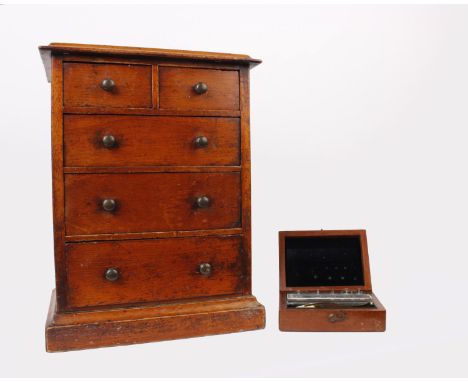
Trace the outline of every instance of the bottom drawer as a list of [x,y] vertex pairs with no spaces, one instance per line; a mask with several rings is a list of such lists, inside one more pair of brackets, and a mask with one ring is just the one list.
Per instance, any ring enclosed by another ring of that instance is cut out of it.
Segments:
[[208,296],[235,294],[242,292],[242,275],[241,238],[237,236],[227,236],[223,237],[203,237],[126,241],[79,243],[68,243],[65,248],[67,265],[67,280],[68,284],[67,303],[68,308],[80,308],[94,306],[172,300]]

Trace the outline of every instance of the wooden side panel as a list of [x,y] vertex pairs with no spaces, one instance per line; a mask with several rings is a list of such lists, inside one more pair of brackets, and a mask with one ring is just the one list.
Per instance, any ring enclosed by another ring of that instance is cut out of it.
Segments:
[[[240,133],[239,118],[199,118],[183,117],[103,116],[65,115],[64,123],[65,166],[110,166],[114,167],[143,166],[198,166],[227,165],[231,166],[240,164]],[[109,148],[105,147],[102,142],[104,136],[112,136],[115,140],[114,145]],[[199,137],[204,137],[208,139],[207,145],[203,147],[197,147],[195,140]]]
[[64,245],[65,235],[64,212],[64,186],[63,163],[63,117],[62,113],[63,109],[63,64],[62,57],[53,55],[52,60],[52,88],[51,86],[52,100],[51,135],[52,159],[52,186],[53,208],[54,251],[56,286],[57,310],[59,311],[64,307],[66,299],[66,283]]
[[[159,66],[159,109],[187,110],[239,110],[239,72],[235,70],[224,70],[202,69]],[[205,83],[208,87],[207,93],[202,94],[198,94],[193,90],[194,85],[201,82]]]
[[[150,65],[132,65],[110,64],[82,63],[67,63],[64,63],[64,106],[69,107],[105,106],[112,107],[139,107],[148,108],[152,107],[152,69]],[[107,91],[102,88],[101,84],[104,79],[112,79],[115,83],[115,88],[111,91]]]
[[[239,293],[241,289],[240,244],[240,237],[202,237],[196,238],[102,242],[75,244],[67,244],[66,249],[69,289],[68,307],[73,308],[103,305],[126,304],[138,302],[160,301],[209,296],[224,295]],[[107,281],[104,274],[109,267],[118,270],[119,275],[116,281]],[[207,275],[200,274],[199,265],[208,262],[211,266],[211,273]]]
[[252,289],[251,270],[251,165],[250,142],[250,103],[249,80],[249,69],[245,67],[240,70],[241,121],[241,145],[242,149],[241,158],[241,163],[242,167],[241,174],[242,217],[243,239],[243,251],[244,255],[243,259],[244,273],[246,276],[244,282],[244,292],[249,295]]
[[[240,177],[238,173],[155,173],[151,174],[65,174],[65,195],[66,229],[67,235],[76,235],[106,233],[153,232],[160,231],[214,229],[240,227],[240,211],[241,207],[240,192]],[[116,204],[115,210],[109,213],[102,208],[103,199],[113,199]],[[196,203],[198,197],[207,196],[210,200],[210,205],[206,208],[199,208]]]

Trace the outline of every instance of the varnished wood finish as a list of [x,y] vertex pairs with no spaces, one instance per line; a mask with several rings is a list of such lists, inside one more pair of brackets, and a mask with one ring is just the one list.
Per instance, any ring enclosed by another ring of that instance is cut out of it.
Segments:
[[[281,295],[279,321],[279,327],[281,331],[312,332],[381,332],[386,330],[386,313],[385,309],[373,293],[372,295],[375,307],[371,308],[330,309],[301,309],[287,308],[285,304],[286,297],[286,293],[282,291]],[[330,320],[330,315],[337,314],[343,319],[335,321]]]
[[[159,109],[174,110],[239,110],[239,72],[234,70],[219,70],[192,68],[185,68],[160,66],[159,71]],[[197,94],[194,90],[194,86],[198,83],[205,83],[208,87],[208,92],[201,94]]]
[[[53,351],[142,342],[254,329],[264,327],[264,310],[251,294],[250,158],[249,125],[249,68],[260,62],[247,56],[198,52],[67,44],[55,44],[40,48],[47,72],[49,59],[52,63],[52,135],[56,288],[46,329],[47,349]],[[214,273],[201,277],[195,267],[208,256]],[[105,280],[104,267],[123,269],[122,277],[114,282]],[[198,95],[192,87],[199,82],[207,82],[208,92]],[[115,81],[115,88],[108,92],[100,86],[105,77]],[[116,199],[116,209],[104,212],[103,199]],[[104,147],[103,135],[112,135],[117,143],[112,147]],[[196,201],[200,196],[209,196],[210,204],[201,209]],[[199,135],[208,138],[208,145],[197,148],[194,143]],[[123,332],[121,322],[129,323]],[[133,315],[142,312],[138,319]]]
[[[113,167],[146,166],[231,166],[240,165],[240,133],[239,118],[200,118],[178,117],[148,117],[77,115],[65,115],[64,121],[65,166],[70,167],[108,166]],[[102,142],[102,138],[107,135],[115,137],[116,142],[114,147],[106,148]],[[198,148],[193,141],[200,136],[204,136],[209,140],[206,147]]]
[[[279,328],[283,331],[355,331],[359,332],[386,331],[386,310],[380,302],[372,292],[366,230],[321,230],[319,231],[279,231],[279,269],[280,277],[279,300]],[[288,286],[286,279],[286,256],[285,241],[287,237],[360,237],[364,281],[363,285],[345,286],[314,286],[294,287]],[[286,294],[297,292],[342,292],[346,291],[353,292],[358,290],[372,294],[375,307],[350,308],[346,309],[324,309],[318,308],[312,309],[288,308],[286,304]],[[341,319],[337,321],[330,320],[330,315],[340,315]]]
[[[134,107],[147,108],[152,107],[152,73],[151,66],[147,65],[127,65],[115,64],[71,63],[64,63],[64,106],[69,107],[85,107],[89,106],[96,107]],[[112,79],[115,83],[115,88],[111,91],[107,91],[102,88],[101,84],[104,79]]]
[[[152,91],[151,66],[147,65],[96,64],[86,63],[66,62],[63,67],[64,75],[64,106],[79,107],[94,106],[101,107],[136,107],[147,108],[152,106]],[[101,85],[104,79],[112,79],[115,83],[115,88],[109,91],[104,90]]]
[[[232,228],[240,227],[240,176],[236,173],[166,173],[146,174],[65,174],[65,196],[66,235],[75,235],[107,233],[117,233]],[[101,205],[104,199],[114,199],[117,204],[115,211],[110,212],[104,211]],[[208,196],[212,204],[206,208],[196,207],[196,199],[202,196]]]
[[85,174],[87,173],[91,174],[110,173],[145,173],[162,172],[166,173],[177,172],[204,172],[208,173],[213,172],[219,173],[226,172],[240,172],[242,167],[240,166],[127,166],[123,167],[107,166],[100,166],[96,167],[64,167],[63,169],[64,173],[72,173],[70,174],[79,173]]
[[46,349],[50,352],[76,350],[109,346],[124,345],[227,333],[233,333],[242,331],[263,329],[265,325],[265,314],[264,307],[251,296],[241,296],[225,298],[199,299],[190,302],[156,305],[144,305],[137,307],[78,312],[71,312],[61,313],[56,311],[56,298],[53,292],[46,327]]
[[155,108],[132,108],[94,107],[64,107],[63,110],[65,114],[91,114],[93,115],[98,114],[111,115],[109,114],[118,115],[152,115],[169,116],[208,117],[240,117],[241,114],[239,110],[166,110]]
[[[242,290],[240,259],[241,255],[241,237],[228,237],[181,238],[154,240],[139,240],[81,243],[67,243],[65,250],[67,261],[69,293],[67,302],[68,308],[78,308],[102,305],[131,304],[129,303],[172,300],[219,295],[239,294]],[[106,281],[104,274],[108,268],[116,268],[120,277],[115,281]],[[210,275],[201,274],[198,266],[203,263],[208,263],[213,267]]]
[[251,275],[251,199],[251,165],[250,142],[250,116],[249,69],[244,67],[240,69],[241,123],[242,169],[241,186],[242,208],[243,244],[243,249],[244,253],[243,262],[245,289],[246,293],[251,293],[252,284]]
[[66,276],[64,247],[65,239],[64,183],[63,162],[63,63],[62,56],[60,55],[54,57],[52,65],[52,84],[51,88],[52,98],[51,142],[52,156],[52,191],[53,213],[54,250],[57,305],[61,307],[65,306],[66,290],[65,280]]
[[148,232],[126,233],[97,234],[73,235],[66,235],[65,237],[67,242],[103,241],[114,240],[123,240],[146,239],[160,239],[164,238],[187,237],[218,236],[216,235],[239,235],[243,233],[243,228],[229,228],[227,229],[192,230],[186,231],[168,231]]
[[57,54],[77,55],[82,56],[90,55],[99,58],[99,55],[109,55],[114,56],[118,60],[119,58],[138,57],[139,59],[156,58],[172,60],[188,60],[207,63],[233,63],[252,67],[261,63],[261,60],[255,59],[247,55],[210,52],[180,50],[132,47],[102,45],[80,44],[64,43],[56,42],[48,45],[39,47],[40,53],[46,70],[46,74],[49,81],[51,77],[50,72],[50,63],[52,53]]

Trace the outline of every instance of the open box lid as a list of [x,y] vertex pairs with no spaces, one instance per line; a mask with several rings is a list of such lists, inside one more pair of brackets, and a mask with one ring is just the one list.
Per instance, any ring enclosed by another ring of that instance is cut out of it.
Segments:
[[302,291],[307,292],[320,290],[327,291],[372,291],[371,282],[366,234],[365,230],[322,230],[318,231],[279,231],[280,284],[280,291]]

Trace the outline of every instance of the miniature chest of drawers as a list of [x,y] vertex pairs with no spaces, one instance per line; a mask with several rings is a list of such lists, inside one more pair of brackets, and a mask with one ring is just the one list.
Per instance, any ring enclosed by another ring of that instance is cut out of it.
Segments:
[[265,310],[251,294],[250,165],[249,122],[249,70],[261,61],[243,55],[122,47],[54,43],[39,48],[52,89],[52,149],[53,205],[56,288],[52,295],[46,327],[46,346],[48,351],[61,351],[217,334],[264,328]]

